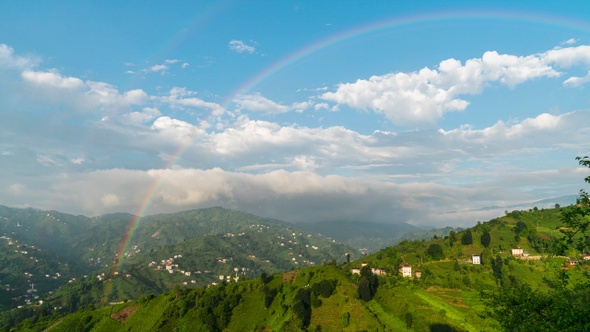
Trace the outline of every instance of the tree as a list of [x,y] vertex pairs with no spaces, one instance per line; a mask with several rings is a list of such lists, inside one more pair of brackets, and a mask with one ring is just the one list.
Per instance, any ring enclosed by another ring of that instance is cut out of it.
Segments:
[[488,248],[490,244],[491,240],[491,238],[490,234],[488,230],[484,230],[480,238],[481,244],[486,248]]
[[301,322],[301,327],[306,328],[310,323],[312,309],[311,311],[311,291],[305,288],[300,288],[297,293],[295,297],[295,302],[292,308],[296,316]]
[[473,239],[471,231],[468,228],[463,234],[461,239],[461,243],[464,245],[469,245],[473,243]]
[[445,257],[443,251],[442,247],[440,244],[432,243],[434,244],[430,244],[427,250],[426,254],[430,256],[434,260],[440,260],[444,258]]
[[[590,197],[587,191],[581,189],[575,206],[562,210],[562,221],[566,227],[560,228],[560,232],[564,235],[564,241],[562,245],[562,251],[564,251],[565,247],[580,247],[584,249],[590,229]],[[588,156],[576,158],[581,166],[590,167],[590,157]],[[590,176],[587,176],[584,180],[585,182],[590,183]]]
[[365,278],[363,278],[359,280],[358,291],[359,298],[364,301],[368,301],[372,299],[370,284],[369,280]]
[[493,274],[497,280],[501,280],[502,278],[502,273],[503,261],[501,256],[499,255],[497,255],[495,259],[492,259],[492,264]]
[[405,315],[405,319],[406,327],[411,330],[413,322],[413,317],[411,313],[409,312],[408,311]]
[[452,247],[454,243],[455,242],[457,241],[456,232],[453,230],[451,230],[449,234],[449,245]]
[[358,295],[361,300],[368,301],[372,299],[376,292],[378,287],[378,281],[377,277],[372,272],[370,267],[367,265],[362,267],[360,271],[360,276],[358,288]]

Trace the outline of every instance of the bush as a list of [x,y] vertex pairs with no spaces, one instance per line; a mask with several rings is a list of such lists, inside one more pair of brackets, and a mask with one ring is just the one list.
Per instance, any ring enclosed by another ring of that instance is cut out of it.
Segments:
[[348,312],[344,312],[342,315],[342,326],[344,327],[348,327],[350,323],[350,313]]

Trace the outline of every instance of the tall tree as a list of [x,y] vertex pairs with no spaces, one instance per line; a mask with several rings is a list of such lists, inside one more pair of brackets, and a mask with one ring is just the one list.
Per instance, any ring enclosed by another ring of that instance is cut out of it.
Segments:
[[488,230],[484,230],[480,238],[481,244],[486,248],[488,248],[490,244],[491,240],[491,236]]
[[463,234],[461,239],[461,243],[464,245],[469,245],[473,243],[473,239],[471,231],[468,228]]

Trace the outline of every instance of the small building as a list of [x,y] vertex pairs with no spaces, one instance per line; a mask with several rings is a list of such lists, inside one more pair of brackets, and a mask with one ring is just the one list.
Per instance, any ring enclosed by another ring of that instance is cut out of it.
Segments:
[[481,263],[481,257],[478,255],[472,255],[472,264],[476,265],[480,265]]
[[360,276],[360,269],[358,268],[352,268],[351,271],[352,274],[359,274]]
[[371,270],[374,275],[385,275],[387,274],[383,268],[372,268]]
[[513,248],[512,250],[511,248],[511,252],[512,256],[518,257],[522,257],[523,255],[523,249],[521,248]]
[[574,266],[578,264],[580,262],[576,259],[572,258],[570,258],[569,263],[570,266]]
[[403,277],[412,277],[412,269],[410,265],[406,264],[404,264],[400,269],[400,271]]
[[415,273],[415,277],[419,279],[421,278],[422,271],[418,270],[416,270]]
[[583,261],[584,260],[590,260],[590,254],[582,254]]

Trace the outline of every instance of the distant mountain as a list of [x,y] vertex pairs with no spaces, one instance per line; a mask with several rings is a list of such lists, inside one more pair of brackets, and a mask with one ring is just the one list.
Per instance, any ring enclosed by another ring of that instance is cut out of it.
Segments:
[[576,195],[567,195],[553,198],[544,199],[536,201],[525,203],[511,205],[493,206],[489,206],[474,210],[470,210],[473,211],[501,210],[503,210],[526,209],[533,209],[534,207],[541,208],[553,208],[557,205],[565,207],[576,203],[576,199],[580,196]]
[[447,235],[452,228],[445,228],[429,230],[425,230],[409,224],[403,223],[392,224],[356,221],[329,221],[327,222],[303,223],[296,225],[309,232],[322,234],[331,238],[349,245],[355,248],[361,249],[366,253],[374,252],[385,247],[397,244],[403,240],[428,239],[432,238],[434,235],[443,236]]

